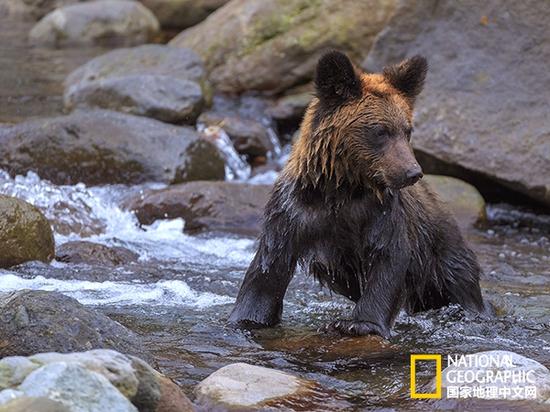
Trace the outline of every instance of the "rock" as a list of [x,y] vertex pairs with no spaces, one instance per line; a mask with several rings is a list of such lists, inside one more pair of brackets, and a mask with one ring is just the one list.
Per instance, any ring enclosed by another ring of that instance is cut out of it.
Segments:
[[127,46],[142,44],[151,40],[159,32],[159,23],[151,12],[138,2],[127,0],[97,0],[89,2],[64,6],[48,14],[33,27],[29,35],[31,43],[36,45],[58,47],[62,47],[82,45]]
[[168,125],[155,120],[103,110],[77,111],[69,115],[28,121],[11,127],[0,128],[0,166],[12,175],[23,174],[32,169],[41,177],[59,185],[67,185],[82,182],[90,185],[124,183],[130,184],[151,181],[174,183],[192,180],[224,179],[224,162],[216,147],[203,139],[191,128]]
[[424,178],[432,189],[436,191],[441,199],[447,204],[448,208],[452,211],[460,226],[465,229],[471,227],[477,223],[484,222],[486,219],[485,201],[475,187],[465,182],[455,178],[447,176],[427,175]]
[[203,112],[198,119],[198,123],[207,126],[217,126],[222,128],[230,138],[237,152],[251,157],[264,156],[273,151],[274,147],[270,139],[268,130],[261,122],[239,116],[237,113],[222,113],[214,111]]
[[118,266],[138,261],[139,255],[126,248],[117,246],[113,247],[109,247],[104,245],[86,241],[72,241],[63,244],[56,250],[56,260],[61,262],[77,264],[83,263],[91,265]]
[[0,0],[0,16],[6,16],[26,20],[38,20],[50,12],[57,8],[89,0]]
[[301,121],[306,109],[313,98],[313,94],[310,92],[304,92],[296,94],[286,95],[278,99],[272,107],[268,109],[267,113],[277,121],[286,121],[297,120]]
[[193,26],[206,18],[211,13],[229,1],[227,0],[140,0],[144,5],[154,13],[163,28],[176,29],[182,29]]
[[[10,378],[10,383],[6,384],[0,379],[0,389],[11,388],[0,392],[0,400],[7,391],[6,397],[35,396],[35,392],[29,391],[29,380],[35,382],[39,371],[43,376],[45,368],[54,367],[63,369],[68,365],[74,365],[90,374],[106,379],[124,398],[128,400],[140,411],[172,412],[184,412],[193,410],[191,403],[176,385],[140,359],[129,355],[125,355],[112,350],[99,349],[85,352],[64,354],[58,353],[43,353],[27,357],[8,357],[0,360],[0,376]],[[78,388],[77,384],[60,387],[56,384],[51,386],[63,394],[68,393]],[[36,386],[40,392],[47,389],[38,381]],[[25,362],[33,366],[30,369]],[[11,377],[17,375],[17,380]]]
[[29,397],[43,397],[53,399],[65,405],[70,411],[78,412],[82,411],[97,412],[113,411],[122,412],[135,412],[139,411],[104,377],[97,373],[89,371],[77,364],[72,363],[59,362],[43,366],[31,373],[19,387]]
[[[494,350],[492,351],[480,352],[470,355],[480,363],[478,364],[463,366],[449,365],[442,372],[442,392],[445,399],[447,396],[447,388],[451,386],[460,386],[460,380],[465,378],[464,372],[485,378],[491,374],[494,378],[498,372],[502,373],[506,371],[511,371],[516,374],[525,373],[529,373],[529,382],[520,383],[517,381],[513,381],[512,377],[497,379],[489,379],[485,382],[480,382],[477,378],[468,386],[475,386],[485,388],[491,387],[502,388],[510,388],[511,396],[515,392],[511,391],[513,387],[525,387],[527,386],[536,388],[536,398],[531,400],[543,403],[550,402],[550,371],[545,366],[534,360],[510,351]],[[486,365],[481,363],[483,357],[494,362],[498,361],[503,365],[499,366],[493,364]],[[509,362],[513,364],[513,367],[508,366]]]
[[47,262],[53,259],[54,253],[54,240],[52,230],[48,221],[39,210],[30,204],[22,200],[12,197],[0,195],[0,250],[2,251],[0,255],[0,267],[5,268],[13,266],[29,261],[37,260]]
[[202,406],[216,410],[237,410],[241,411],[290,409],[295,410],[317,410],[322,405],[324,410],[341,410],[342,404],[338,405],[337,401],[328,394],[323,392],[316,382],[300,378],[287,373],[263,367],[255,366],[244,363],[234,363],[221,368],[199,383],[195,389],[196,401]]
[[214,231],[229,232],[247,235],[257,235],[261,228],[264,206],[267,201],[271,187],[266,185],[256,185],[226,182],[190,182],[185,184],[171,186],[165,189],[148,191],[137,197],[126,200],[125,207],[135,212],[137,217],[141,224],[150,224],[159,219],[166,219],[183,218],[185,222],[185,231],[193,233],[204,231]]
[[0,407],[0,412],[71,412],[73,411],[62,403],[46,398],[41,397],[35,398],[30,398],[21,393],[13,400]]
[[148,361],[149,355],[144,350],[140,337],[120,324],[99,313],[85,307],[74,299],[56,292],[22,290],[18,292],[0,295],[0,357],[18,355],[27,356],[35,353],[52,351],[63,352],[86,350],[97,348],[108,348],[135,355]]
[[91,60],[70,74],[65,82],[64,103],[66,108],[71,110],[77,107],[96,107],[154,118],[165,122],[193,124],[205,104],[204,94],[208,93],[204,68],[198,55],[190,50],[158,45],[145,45],[139,47],[115,50]]
[[349,0],[276,0],[272,1],[234,0],[214,12],[204,21],[180,34],[171,41],[172,45],[191,48],[201,55],[210,74],[210,79],[218,90],[233,93],[237,93],[247,90],[257,90],[275,93],[285,90],[295,84],[311,79],[317,61],[320,55],[329,48],[337,48],[350,53],[355,58],[365,57],[375,36],[383,27],[395,8],[395,0],[367,0],[360,2]]
[[387,26],[380,34],[363,66],[368,70],[377,70],[389,63],[394,63],[407,56],[422,54],[428,57],[430,66],[426,86],[417,103],[416,131],[413,135],[413,144],[426,171],[430,173],[452,174],[478,182],[489,177],[489,182],[481,189],[488,191],[499,185],[527,195],[539,202],[550,205],[550,125],[546,107],[550,97],[550,73],[546,67],[550,57],[550,42],[540,41],[550,36],[547,22],[550,18],[550,10],[545,4],[535,0],[511,3],[505,8],[500,1],[477,2],[473,0],[461,2],[431,0],[424,2],[403,2]]

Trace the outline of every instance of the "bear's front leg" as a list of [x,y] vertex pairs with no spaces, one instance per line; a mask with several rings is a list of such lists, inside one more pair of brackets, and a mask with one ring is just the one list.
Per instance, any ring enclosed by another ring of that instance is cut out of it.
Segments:
[[409,259],[403,252],[390,256],[378,256],[372,263],[366,284],[352,314],[352,319],[346,320],[340,320],[332,322],[325,327],[325,331],[335,331],[352,336],[373,334],[382,336],[387,339],[391,336],[390,331],[394,321],[401,307],[407,267]]
[[243,326],[255,327],[272,326],[280,322],[283,306],[283,299],[290,281],[295,271],[296,261],[289,252],[273,250],[267,247],[265,239],[262,238],[255,256],[247,271],[238,295],[232,312],[229,318],[229,322]]

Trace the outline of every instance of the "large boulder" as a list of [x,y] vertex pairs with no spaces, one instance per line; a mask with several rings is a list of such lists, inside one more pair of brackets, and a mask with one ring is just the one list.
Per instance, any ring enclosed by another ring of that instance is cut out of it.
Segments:
[[550,59],[549,25],[550,9],[545,2],[533,0],[506,3],[496,0],[481,2],[470,0],[458,2],[452,1],[427,0],[422,2],[403,1],[388,25],[380,34],[363,66],[368,70],[379,70],[385,65],[415,54],[423,54],[428,58],[430,66],[425,89],[417,103],[416,128],[413,141],[419,159],[427,171],[467,177],[476,182],[489,179],[488,192],[496,184],[529,196],[537,201],[550,205],[550,124],[546,104],[550,99],[550,73],[547,69],[547,63]]
[[[43,353],[27,357],[6,357],[0,361],[0,406],[6,400],[15,399],[21,401],[28,397],[41,397],[45,399],[51,398],[61,402],[72,411],[81,411],[75,408],[76,404],[87,405],[89,409],[103,412],[110,409],[114,411],[125,410],[148,412],[184,412],[193,410],[191,403],[174,383],[151,367],[141,359],[111,350],[90,350],[92,351],[63,354],[59,353]],[[112,409],[103,404],[107,401],[118,403],[122,409]]]
[[29,35],[31,43],[38,45],[60,47],[83,45],[128,46],[142,44],[152,40],[159,30],[159,24],[155,17],[148,9],[138,2],[127,0],[96,0],[90,2],[68,5],[55,10],[44,17],[33,27]]
[[174,29],[182,29],[193,26],[206,18],[211,13],[229,1],[230,0],[140,0],[144,5],[154,13],[163,28]]
[[52,230],[48,221],[39,210],[30,204],[22,200],[12,197],[0,195],[0,268],[5,268],[29,261],[37,260],[47,262],[53,259],[54,253],[54,240]]
[[41,178],[49,180],[56,184],[74,184],[81,182],[92,185],[115,183],[137,183],[147,181],[174,183],[192,180],[223,179],[225,175],[223,159],[214,145],[203,139],[191,128],[168,125],[155,120],[103,110],[75,111],[71,115],[29,121],[15,126],[0,128],[0,166],[12,175],[25,173],[30,170],[35,171]]
[[150,224],[159,219],[183,218],[185,222],[185,231],[193,233],[201,231],[217,231],[230,232],[249,235],[256,235],[261,229],[263,210],[271,189],[269,185],[256,185],[226,182],[191,182],[184,184],[171,186],[165,189],[149,191],[126,201],[126,207],[135,212],[138,219],[142,224]]
[[155,118],[164,122],[193,124],[202,109],[205,102],[204,94],[208,92],[205,76],[205,72],[199,56],[191,50],[158,45],[145,45],[139,47],[115,50],[91,60],[70,74],[65,82],[64,103],[66,108],[71,110],[77,107],[95,107]]
[[395,0],[367,0],[359,2],[352,0],[275,0],[271,1],[233,0],[214,12],[203,22],[183,32],[171,41],[172,45],[192,48],[203,57],[212,82],[219,90],[227,92],[239,92],[253,90],[280,92],[299,82],[311,79],[318,57],[329,48],[337,48],[348,52],[357,59],[366,55],[376,34],[383,28],[395,8]]
[[13,355],[27,356],[37,353],[54,351],[63,353],[101,348],[106,348],[132,354],[147,360],[149,356],[145,351],[140,337],[117,322],[110,319],[102,314],[87,308],[74,299],[56,292],[24,290],[0,295],[0,358]]

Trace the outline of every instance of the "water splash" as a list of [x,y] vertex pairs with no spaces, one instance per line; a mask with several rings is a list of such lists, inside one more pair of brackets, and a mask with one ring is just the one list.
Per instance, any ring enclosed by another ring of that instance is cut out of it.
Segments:
[[58,186],[40,178],[31,171],[25,176],[18,176],[12,179],[8,174],[0,170],[0,193],[20,198],[38,207],[45,215],[52,225],[57,245],[68,241],[85,239],[110,246],[124,246],[139,254],[141,260],[155,259],[172,261],[179,260],[213,264],[236,265],[246,264],[251,258],[253,240],[228,236],[190,236],[183,233],[184,223],[183,219],[159,220],[148,226],[141,227],[133,213],[122,209],[119,204],[122,199],[145,189],[165,187],[164,185],[153,184],[130,187],[122,185],[98,187],[86,187],[83,183],[72,186]]
[[11,292],[26,289],[52,291],[59,292],[76,299],[84,305],[111,305],[124,306],[135,305],[168,306],[188,306],[198,308],[204,308],[233,302],[233,298],[208,292],[198,292],[190,288],[184,281],[176,280],[164,280],[149,284],[136,282],[115,282],[111,281],[97,282],[77,280],[60,280],[37,276],[32,279],[27,279],[11,273],[2,274],[3,270],[0,274],[0,292]]
[[234,147],[232,142],[226,132],[221,128],[217,126],[211,126],[207,127],[203,124],[197,124],[197,130],[205,136],[210,141],[216,145],[226,161],[226,167],[225,171],[227,180],[245,180],[249,178],[251,173],[251,167],[237,152]]

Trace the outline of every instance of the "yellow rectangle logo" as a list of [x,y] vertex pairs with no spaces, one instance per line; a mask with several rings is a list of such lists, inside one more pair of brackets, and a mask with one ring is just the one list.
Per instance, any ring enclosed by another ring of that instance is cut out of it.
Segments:
[[[441,399],[442,393],[442,355],[438,354],[411,354],[410,359],[410,382],[411,398],[416,399]],[[436,363],[436,376],[435,374],[436,389],[434,393],[416,393],[416,361],[424,361],[422,360],[435,361]]]

